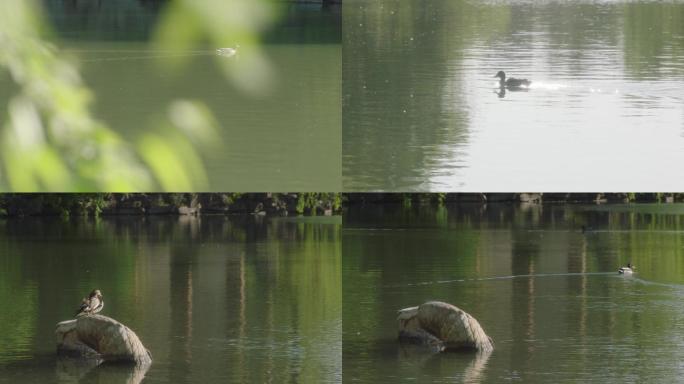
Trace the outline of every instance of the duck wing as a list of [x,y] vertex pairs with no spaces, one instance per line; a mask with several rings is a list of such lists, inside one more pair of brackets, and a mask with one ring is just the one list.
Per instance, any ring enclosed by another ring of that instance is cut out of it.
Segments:
[[75,314],[76,316],[82,313],[84,313],[88,311],[89,305],[89,300],[85,298],[84,298],[79,308]]
[[94,297],[91,301],[90,311],[91,315],[99,312],[103,309],[104,303],[103,299],[96,297]]

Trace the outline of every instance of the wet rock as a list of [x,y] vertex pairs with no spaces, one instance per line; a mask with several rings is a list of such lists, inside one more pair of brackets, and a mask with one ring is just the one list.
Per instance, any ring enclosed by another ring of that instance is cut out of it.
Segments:
[[59,322],[55,331],[57,340],[57,351],[59,355],[93,359],[111,362],[129,362],[142,365],[151,364],[151,355],[134,332],[124,325],[113,319],[102,315],[80,316],[76,319]]
[[523,203],[541,203],[542,199],[542,194],[540,193],[523,193],[519,194],[519,201]]
[[398,317],[399,337],[400,341],[423,344],[440,351],[445,350],[470,349],[487,352],[493,350],[493,341],[484,331],[476,319],[457,307],[447,303],[436,301],[429,301],[417,307],[406,308],[399,311]]
[[177,213],[180,215],[199,215],[201,208],[201,206],[192,207],[182,206],[177,209]]

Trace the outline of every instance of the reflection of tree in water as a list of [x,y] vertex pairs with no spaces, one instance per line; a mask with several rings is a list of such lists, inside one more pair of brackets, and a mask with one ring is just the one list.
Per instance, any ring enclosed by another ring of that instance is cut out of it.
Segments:
[[108,1],[96,0],[92,1],[80,0],[43,0],[46,14],[58,34],[67,37],[91,40],[121,40],[125,41],[138,40],[142,41],[150,38],[164,5],[168,4],[169,0],[126,0]]
[[633,75],[639,78],[649,79],[656,75],[672,77],[681,76],[684,72],[681,65],[681,58],[684,54],[684,40],[680,37],[684,35],[684,4],[677,2],[668,3],[652,2],[636,2],[623,5],[624,18],[623,31],[625,68]]
[[[449,18],[455,14],[449,11],[450,2],[380,1],[364,3],[359,9],[345,15],[343,63],[343,100],[345,124],[343,144],[343,154],[355,156],[344,163],[349,169],[344,171],[353,180],[358,176],[374,179],[371,184],[389,189],[402,181],[397,176],[404,178],[423,177],[438,159],[446,154],[433,151],[435,142],[451,145],[453,151],[468,138],[466,123],[468,118],[463,106],[463,90],[458,88],[460,82],[454,81],[451,66],[458,65],[462,52],[463,39],[453,38],[452,26],[456,21]],[[383,159],[384,167],[369,167],[379,159]]]
[[[257,219],[252,216],[217,216],[195,217],[130,217],[63,220],[59,218],[0,220],[0,263],[7,268],[0,269],[0,300],[16,309],[8,311],[19,324],[0,314],[0,334],[12,336],[3,340],[26,349],[3,348],[0,357],[3,363],[17,361],[11,368],[12,374],[40,367],[45,369],[35,375],[54,376],[54,348],[45,352],[48,362],[37,361],[35,355],[45,350],[45,341],[54,339],[55,320],[72,316],[83,286],[101,288],[107,300],[106,313],[118,315],[132,327],[151,351],[156,365],[152,369],[173,381],[201,381],[207,377],[225,376],[240,382],[265,382],[287,377],[294,381],[317,381],[336,373],[338,358],[329,354],[340,334],[334,327],[341,315],[339,224],[322,223],[316,218]],[[130,371],[102,366],[89,371],[89,367],[59,367],[59,375],[96,377],[103,381],[126,380]]]

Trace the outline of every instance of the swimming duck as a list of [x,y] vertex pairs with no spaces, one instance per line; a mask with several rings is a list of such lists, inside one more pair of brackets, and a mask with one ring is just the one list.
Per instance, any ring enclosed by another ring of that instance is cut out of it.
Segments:
[[90,293],[88,297],[83,299],[81,305],[79,309],[76,313],[76,316],[87,315],[94,314],[100,312],[103,308],[104,305],[103,298],[101,293],[97,288]]
[[626,267],[621,267],[618,269],[618,273],[621,274],[632,274],[634,269],[634,266],[629,263],[628,263]]
[[239,45],[235,45],[237,46],[234,48],[229,47],[216,49],[217,56],[218,55],[219,55],[227,57],[231,57],[237,54],[237,50],[239,47]]
[[510,78],[506,79],[506,75],[504,71],[499,71],[494,77],[500,78],[499,84],[501,88],[507,88],[512,89],[523,87],[529,87],[532,82],[526,79],[522,79]]

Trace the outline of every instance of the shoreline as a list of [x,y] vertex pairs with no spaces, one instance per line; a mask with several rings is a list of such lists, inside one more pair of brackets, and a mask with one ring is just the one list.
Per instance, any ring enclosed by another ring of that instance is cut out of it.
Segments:
[[55,216],[182,216],[229,215],[282,216],[296,215],[319,216],[330,216],[341,214],[342,202],[342,194],[338,193],[129,193],[8,193],[0,195],[0,217]]

